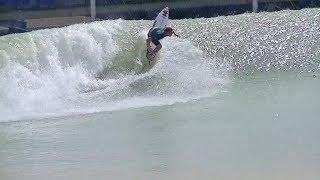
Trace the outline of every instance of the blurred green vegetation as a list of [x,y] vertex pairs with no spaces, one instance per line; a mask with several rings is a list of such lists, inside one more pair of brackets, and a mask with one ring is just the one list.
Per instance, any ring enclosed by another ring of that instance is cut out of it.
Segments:
[[8,8],[4,6],[0,6],[0,13],[8,12],[10,10]]

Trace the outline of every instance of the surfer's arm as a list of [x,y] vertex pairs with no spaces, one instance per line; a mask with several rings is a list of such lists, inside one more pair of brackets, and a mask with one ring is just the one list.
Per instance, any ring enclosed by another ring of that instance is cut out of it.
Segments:
[[178,36],[173,30],[173,33],[175,36],[180,38],[179,34]]
[[151,38],[149,37],[146,41],[148,51],[150,48],[151,50],[151,43],[150,45],[151,41]]

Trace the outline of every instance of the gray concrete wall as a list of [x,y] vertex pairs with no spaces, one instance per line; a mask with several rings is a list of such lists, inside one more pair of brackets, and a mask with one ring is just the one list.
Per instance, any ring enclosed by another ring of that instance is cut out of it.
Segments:
[[[187,1],[171,2],[159,2],[155,3],[133,4],[112,5],[106,6],[98,6],[96,10],[98,18],[105,19],[114,19],[118,18],[131,19],[153,19],[162,8],[169,6],[171,10],[171,18],[184,18],[207,17],[211,17],[215,16],[244,13],[252,10],[252,0],[185,0]],[[53,9],[30,11],[14,11],[0,14],[0,21],[9,19],[16,20],[18,19],[26,21],[26,30],[30,30],[65,26],[73,24],[90,22],[90,6],[87,7],[81,7],[61,9]],[[292,3],[298,4],[300,0],[259,0],[259,6],[261,5],[264,10],[269,10],[262,6],[265,6],[269,4],[283,3],[287,3],[287,8],[291,6]],[[2,33],[8,29],[2,28]],[[270,9],[272,11],[278,9]]]
[[[91,22],[91,18],[86,16],[73,16],[71,17],[55,17],[47,18],[31,19],[27,19],[26,21],[28,30],[33,30],[45,28],[51,28],[67,26],[72,24],[76,24],[85,23]],[[97,20],[99,20],[98,18]]]
[[[168,6],[172,9],[196,8],[200,7],[219,6],[233,6],[250,5],[252,2],[252,0],[186,0],[188,1],[170,2],[147,3],[143,4],[125,4],[121,5],[99,6],[97,8],[97,14],[116,14],[127,13],[131,11],[155,11],[160,9],[166,6]],[[53,9],[30,11],[14,11],[0,14],[0,20],[13,19],[31,19],[44,18],[57,17],[80,16],[90,16],[90,10],[89,6],[87,7],[80,7],[64,9]],[[259,2],[265,3],[288,2],[299,2],[299,0],[259,0]]]

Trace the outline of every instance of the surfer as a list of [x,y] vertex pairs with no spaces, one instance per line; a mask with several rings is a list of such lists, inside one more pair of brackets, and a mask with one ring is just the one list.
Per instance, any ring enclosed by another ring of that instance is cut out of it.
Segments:
[[[159,51],[162,47],[161,43],[158,41],[168,36],[169,37],[170,37],[174,34],[175,36],[180,37],[174,32],[173,28],[169,27],[164,27],[166,28],[151,28],[149,31],[148,35],[148,39],[146,40],[148,53],[147,52],[147,56],[151,57],[153,58]],[[156,46],[153,50],[151,47],[151,42]]]

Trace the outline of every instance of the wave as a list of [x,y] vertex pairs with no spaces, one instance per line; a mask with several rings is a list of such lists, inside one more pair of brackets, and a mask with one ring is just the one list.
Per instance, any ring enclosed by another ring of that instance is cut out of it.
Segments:
[[169,23],[181,34],[183,38],[165,38],[162,42],[163,48],[154,67],[145,69],[145,41],[146,33],[153,22],[144,20],[129,21],[123,20],[112,20],[81,24],[61,28],[41,30],[22,34],[9,35],[0,38],[0,121],[63,115],[69,114],[119,110],[121,109],[170,104],[211,96],[225,90],[232,74],[275,70],[285,71],[289,70],[310,71],[319,71],[320,38],[319,9],[307,9],[298,11],[284,11],[272,13],[247,14],[235,16],[195,19],[173,20]]
[[148,21],[133,22],[121,20],[115,20],[75,25],[62,28],[42,30],[23,34],[5,36],[0,39],[1,48],[0,95],[1,121],[56,115],[63,115],[77,113],[106,111],[118,109],[131,108],[153,105],[168,104],[175,102],[183,102],[189,99],[206,96],[215,92],[211,89],[222,82],[221,75],[217,76],[215,60],[208,59],[202,51],[187,40],[174,38],[163,40],[164,47],[154,68],[145,73],[141,73],[145,56],[145,38]]

